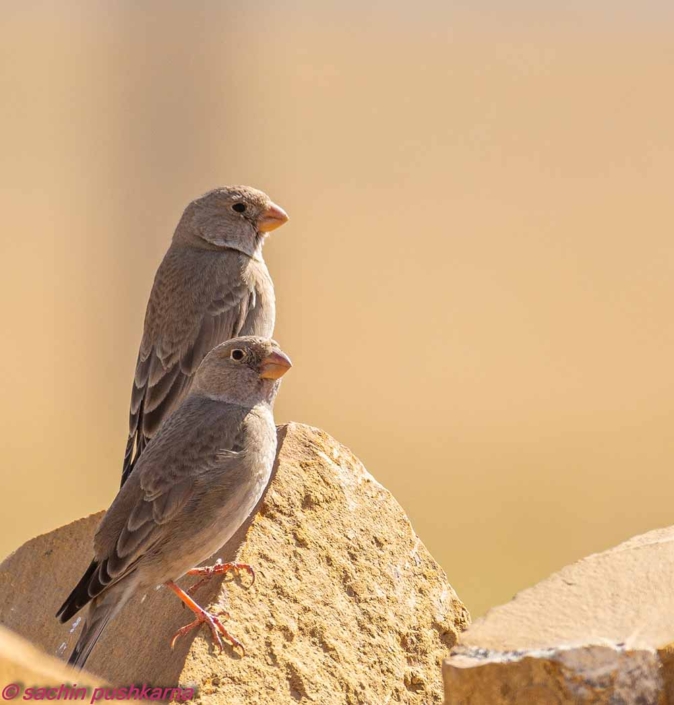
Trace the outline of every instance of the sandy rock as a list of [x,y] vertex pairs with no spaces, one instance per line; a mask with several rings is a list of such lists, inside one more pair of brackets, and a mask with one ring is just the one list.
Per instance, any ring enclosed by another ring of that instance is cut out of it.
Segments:
[[671,652],[674,639],[674,531],[673,527],[653,531],[566,567],[535,586],[518,594],[511,602],[491,610],[464,633],[443,667],[446,705],[493,705],[523,703],[560,705],[589,703],[619,705],[674,704],[674,659]]
[[[414,533],[400,506],[367,472],[350,451],[319,430],[292,423],[279,429],[280,452],[275,475],[257,514],[231,543],[216,555],[225,561],[237,558],[254,566],[258,577],[252,589],[245,589],[246,576],[224,582],[218,577],[195,595],[200,604],[231,613],[227,628],[246,645],[245,658],[230,649],[219,655],[213,648],[205,630],[180,640],[173,652],[169,649],[170,636],[191,617],[165,588],[134,599],[107,629],[86,666],[114,684],[147,683],[164,686],[196,686],[197,702],[236,705],[309,702],[331,704],[439,703],[443,699],[439,665],[470,618],[443,573]],[[0,565],[0,621],[53,655],[68,656],[79,631],[77,618],[62,626],[52,617],[91,559],[91,539],[102,514],[97,514],[30,541]]]
[[594,705],[666,705],[658,655],[654,650],[629,650],[616,646],[587,645],[582,647],[561,647],[544,650],[505,652],[474,649],[463,650],[444,663],[446,705],[558,705],[590,703]]

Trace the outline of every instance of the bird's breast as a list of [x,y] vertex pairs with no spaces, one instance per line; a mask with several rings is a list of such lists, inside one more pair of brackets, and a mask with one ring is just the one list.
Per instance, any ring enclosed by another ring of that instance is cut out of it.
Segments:
[[257,335],[263,337],[272,337],[275,323],[275,296],[273,282],[264,261],[250,259],[246,267],[244,278],[251,291],[251,296],[248,314],[240,335]]

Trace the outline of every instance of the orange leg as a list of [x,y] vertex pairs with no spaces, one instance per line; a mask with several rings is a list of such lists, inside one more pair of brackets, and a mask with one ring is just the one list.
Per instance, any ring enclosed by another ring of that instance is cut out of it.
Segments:
[[211,579],[214,575],[221,575],[226,573],[232,571],[239,575],[241,571],[247,572],[251,577],[250,587],[255,583],[255,574],[254,569],[250,565],[242,563],[233,562],[231,563],[219,563],[212,566],[201,567],[192,569],[187,572],[188,575],[199,575],[204,576],[186,591],[189,595],[193,595],[202,585]]
[[194,621],[178,630],[171,641],[171,649],[179,638],[194,629],[205,623],[209,627],[213,641],[219,648],[221,652],[224,648],[221,635],[230,642],[233,648],[237,648],[241,649],[242,654],[245,655],[245,651],[242,645],[238,640],[228,633],[217,616],[208,612],[202,608],[184,591],[172,581],[165,583],[181,600],[184,604],[195,613],[196,617]]

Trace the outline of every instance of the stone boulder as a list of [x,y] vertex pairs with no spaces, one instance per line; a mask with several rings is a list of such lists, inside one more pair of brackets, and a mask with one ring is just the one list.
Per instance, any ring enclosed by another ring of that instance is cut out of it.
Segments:
[[[135,597],[105,631],[86,666],[113,685],[146,684],[197,688],[196,702],[233,705],[310,702],[379,705],[386,703],[430,704],[442,702],[441,663],[470,619],[444,574],[421,543],[399,505],[348,450],[321,431],[295,423],[279,428],[279,452],[274,475],[257,513],[217,557],[227,561],[237,558],[256,567],[257,579],[251,590],[244,588],[248,578],[215,579],[196,594],[197,602],[215,611],[226,609],[231,615],[226,627],[245,645],[245,657],[228,648],[221,654],[214,649],[205,628],[178,641],[174,651],[169,649],[170,636],[192,616],[167,589]],[[98,513],[29,541],[0,565],[0,621],[53,656],[67,657],[78,636],[81,615],[61,626],[53,615],[91,560],[93,534],[102,515]]]
[[519,593],[511,602],[491,610],[464,633],[443,666],[446,705],[539,705],[593,704],[600,705],[674,705],[674,588],[674,527],[653,531],[566,567],[535,586]]
[[[71,693],[68,689],[69,685],[76,684],[78,688],[86,688],[90,697],[96,687],[105,688],[105,684],[101,680],[70,668],[61,661],[42,652],[25,639],[0,626],[0,690],[2,694],[2,700],[22,700],[25,695],[26,699],[55,700],[59,699],[66,700]],[[42,698],[37,688],[47,689]],[[32,693],[26,693],[26,688],[36,688]],[[49,698],[50,694],[63,696]],[[58,690],[64,685],[63,691]]]

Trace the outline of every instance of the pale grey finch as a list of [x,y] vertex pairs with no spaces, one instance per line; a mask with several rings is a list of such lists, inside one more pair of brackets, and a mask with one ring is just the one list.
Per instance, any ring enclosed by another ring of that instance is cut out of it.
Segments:
[[262,255],[262,247],[266,234],[285,223],[289,217],[262,192],[246,186],[216,188],[195,200],[187,206],[177,227],[170,246],[157,271],[147,307],[142,338],[134,378],[130,408],[129,433],[123,465],[122,484],[126,481],[137,459],[162,422],[188,391],[197,368],[207,353],[221,342],[242,335],[272,336],[275,322],[275,300],[273,284]]
[[222,649],[221,634],[235,647],[242,646],[225,629],[217,617],[201,608],[174,581],[186,574],[207,576],[245,568],[254,577],[251,567],[237,562],[194,569],[227,542],[245,521],[261,497],[270,478],[276,451],[276,433],[272,409],[280,379],[292,364],[273,340],[250,336],[227,341],[210,352],[200,366],[186,398],[167,419],[141,455],[136,466],[99,525],[94,540],[94,560],[57,614],[61,622],[67,621],[85,605],[90,604],[84,627],[68,663],[82,668],[104,628],[131,597],[165,583],[196,614],[195,620],[178,631],[172,641],[203,623],[209,626],[214,642]]

